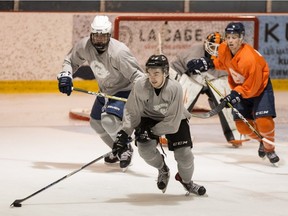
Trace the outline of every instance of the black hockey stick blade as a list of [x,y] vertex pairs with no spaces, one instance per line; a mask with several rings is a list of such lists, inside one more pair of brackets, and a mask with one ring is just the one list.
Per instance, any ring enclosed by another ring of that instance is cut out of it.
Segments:
[[22,199],[18,199],[14,201],[10,206],[11,207],[22,207],[22,206],[21,202],[25,201]]
[[226,105],[226,101],[224,99],[220,104],[213,109],[208,112],[196,114],[193,114],[192,112],[192,116],[198,118],[202,118],[204,119],[209,118],[215,115],[216,115],[221,112]]

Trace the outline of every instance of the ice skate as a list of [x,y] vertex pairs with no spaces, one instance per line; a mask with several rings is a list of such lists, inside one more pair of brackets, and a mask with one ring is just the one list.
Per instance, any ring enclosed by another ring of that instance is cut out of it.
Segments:
[[158,176],[157,183],[157,187],[161,190],[162,190],[163,193],[165,193],[170,177],[170,171],[168,167],[165,163],[164,159],[163,158],[164,164],[162,168],[157,171],[159,171]]
[[187,197],[190,193],[194,193],[194,194],[202,196],[203,195],[207,192],[206,191],[205,187],[192,182],[191,180],[190,183],[184,183],[182,180],[182,179],[178,172],[175,176],[175,179],[181,183],[187,191],[186,195]]
[[271,163],[275,166],[278,167],[278,163],[280,159],[275,152],[275,151],[271,152],[266,152],[266,155],[270,162]]
[[114,164],[118,162],[119,162],[119,160],[117,156],[112,153],[109,154],[111,155],[109,155],[104,158],[104,162],[109,165]]
[[264,149],[264,146],[262,140],[259,145],[258,152],[258,156],[263,159],[265,159],[266,153]]
[[126,144],[128,145],[128,149],[124,152],[121,154],[120,159],[120,168],[122,168],[122,171],[125,172],[128,168],[128,167],[131,163],[132,158],[133,154],[133,149],[131,145],[132,144]]

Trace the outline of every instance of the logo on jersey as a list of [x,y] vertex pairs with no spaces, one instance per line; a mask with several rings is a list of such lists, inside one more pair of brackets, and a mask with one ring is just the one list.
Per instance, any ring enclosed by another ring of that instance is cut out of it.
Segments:
[[94,61],[92,61],[90,65],[90,66],[96,77],[103,79],[104,79],[109,76],[110,72],[108,71],[107,70],[104,65],[100,62],[96,60]]
[[166,115],[168,108],[168,104],[166,103],[162,103],[158,105],[155,105],[153,109],[154,110],[161,113],[161,114]]
[[245,80],[245,77],[240,74],[232,69],[233,68],[229,68],[229,70],[233,79],[233,81],[237,84],[243,84]]

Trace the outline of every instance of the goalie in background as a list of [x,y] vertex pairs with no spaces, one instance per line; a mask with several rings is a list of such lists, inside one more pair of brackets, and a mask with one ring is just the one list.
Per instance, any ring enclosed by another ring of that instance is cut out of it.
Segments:
[[[192,112],[193,108],[201,94],[205,94],[208,96],[208,100],[209,104],[212,109],[216,107],[220,102],[220,97],[210,86],[206,84],[204,76],[221,92],[225,93],[231,91],[227,81],[228,79],[228,74],[224,71],[211,69],[203,76],[197,74],[188,76],[184,73],[188,70],[187,63],[192,59],[199,58],[204,56],[210,59],[215,59],[218,55],[218,47],[223,41],[222,34],[215,32],[208,35],[203,43],[195,43],[188,51],[180,53],[171,61],[171,66],[172,70],[170,72],[176,74],[176,79],[181,83],[184,93],[184,105],[186,109],[190,112]],[[224,109],[218,114],[224,135],[227,141],[235,147],[241,146],[243,141],[249,141],[237,131],[231,112],[231,108],[226,108],[228,109]]]
[[[111,37],[112,24],[107,16],[97,15],[91,24],[91,31],[90,35],[78,41],[66,56],[64,60],[62,72],[57,75],[59,91],[70,96],[73,89],[73,76],[79,67],[87,62],[93,72],[101,93],[124,98],[128,98],[130,92],[134,83],[138,79],[144,75],[142,70],[136,59],[131,53],[128,47],[123,43]],[[96,97],[90,115],[90,125],[99,135],[102,140],[112,149],[118,131],[122,124],[123,111],[125,102],[100,97]],[[133,148],[129,144],[129,148],[123,153],[121,158],[118,158],[111,154],[103,159],[107,163],[115,163],[120,160],[120,167],[123,169],[127,168],[130,163],[133,152]]]
[[177,162],[178,172],[174,178],[181,183],[187,191],[188,194],[193,193],[199,195],[203,195],[207,192],[204,187],[194,183],[191,179],[194,171],[194,157],[191,148],[193,147],[188,120],[191,116],[184,107],[182,102],[183,96],[182,86],[175,80],[169,78],[169,65],[167,57],[163,55],[152,55],[146,63],[146,76],[136,82],[132,90],[125,107],[123,121],[123,128],[119,132],[113,148],[119,156],[126,151],[129,139],[135,128],[135,139],[140,157],[142,157],[146,163],[158,170],[158,174],[157,187],[164,193],[168,184],[170,175],[170,171],[164,160],[164,157],[157,148],[159,137],[166,136],[168,143],[168,149],[174,152],[174,157]]
[[[241,113],[248,122],[265,138],[273,142],[275,139],[275,124],[274,119],[276,115],[274,92],[270,77],[270,72],[268,64],[263,56],[251,46],[244,42],[245,30],[243,23],[239,22],[230,22],[225,29],[225,40],[227,41],[219,46],[219,54],[217,58],[211,60],[211,59],[204,57],[192,60],[188,62],[188,73],[194,74],[196,70],[199,71],[204,72],[211,68],[226,70],[228,74],[228,81],[232,91],[224,99],[228,104],[228,102]],[[238,131],[260,142],[258,150],[259,157],[263,158],[267,156],[272,164],[276,163],[280,160],[278,156],[275,152],[275,146],[268,143],[258,137],[248,125],[244,123],[236,113],[233,113],[233,115]]]

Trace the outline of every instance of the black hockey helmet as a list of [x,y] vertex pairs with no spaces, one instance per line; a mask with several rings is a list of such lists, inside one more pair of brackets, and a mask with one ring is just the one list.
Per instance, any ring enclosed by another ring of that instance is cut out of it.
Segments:
[[244,23],[238,22],[230,22],[225,29],[225,35],[228,34],[235,34],[235,33],[239,35],[239,37],[244,37],[245,35],[245,28],[243,24]]
[[158,67],[162,68],[163,71],[166,76],[170,75],[169,74],[169,64],[168,60],[166,56],[162,54],[158,55],[154,55],[150,56],[146,63],[146,71],[149,68],[154,68]]
[[214,33],[210,33],[206,38],[204,42],[205,53],[205,57],[211,58],[212,59],[216,58],[218,55],[218,48],[219,46],[224,40],[222,36],[219,32],[212,32]]

